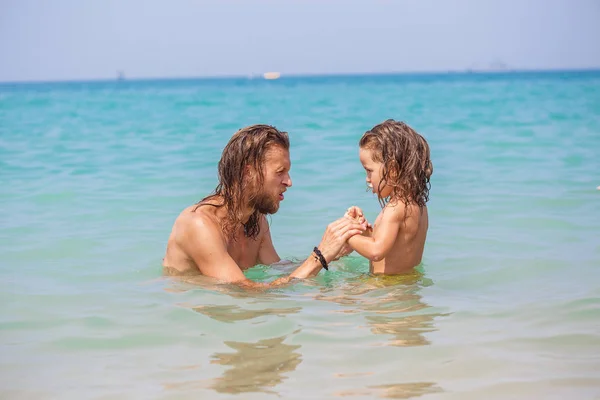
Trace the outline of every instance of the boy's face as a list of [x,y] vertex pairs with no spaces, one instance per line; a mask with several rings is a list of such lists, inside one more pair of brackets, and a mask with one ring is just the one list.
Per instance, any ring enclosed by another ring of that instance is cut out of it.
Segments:
[[365,148],[360,148],[359,155],[360,160],[366,172],[366,182],[369,188],[381,198],[386,198],[391,194],[392,188],[387,185],[383,185],[379,193],[379,188],[381,183],[383,170],[383,163],[373,160],[373,151]]

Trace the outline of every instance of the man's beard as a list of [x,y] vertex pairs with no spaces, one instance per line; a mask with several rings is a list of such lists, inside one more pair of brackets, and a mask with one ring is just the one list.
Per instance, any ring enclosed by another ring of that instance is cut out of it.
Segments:
[[251,202],[251,206],[261,214],[273,214],[277,212],[279,207],[279,203],[273,199],[273,197],[264,192],[256,194]]

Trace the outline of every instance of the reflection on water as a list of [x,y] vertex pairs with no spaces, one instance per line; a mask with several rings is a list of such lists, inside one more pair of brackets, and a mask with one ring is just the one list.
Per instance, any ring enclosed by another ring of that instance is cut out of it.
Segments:
[[[211,364],[219,364],[230,368],[224,371],[221,377],[205,382],[193,384],[187,383],[187,387],[207,387],[221,393],[236,393],[253,392],[276,393],[270,390],[286,379],[285,373],[293,371],[302,360],[301,354],[297,350],[302,346],[285,344],[284,341],[289,335],[259,340],[255,342],[227,341],[222,342],[234,351],[214,353],[211,357]],[[301,312],[302,307],[268,307],[260,309],[250,309],[231,304],[224,305],[209,305],[187,306],[196,312],[222,323],[240,323],[261,317],[284,317]],[[292,335],[301,332],[297,330]],[[248,294],[248,299],[253,298]],[[221,286],[220,291],[225,290]]]
[[[216,279],[198,274],[182,275],[176,275],[172,268],[164,267],[163,272],[162,280],[166,285],[163,290],[172,293],[186,293],[200,290],[224,294],[230,297],[246,299],[251,302],[273,299],[284,299],[289,296],[285,293],[285,287],[267,288],[254,288],[244,287],[234,284],[220,282]],[[277,278],[279,276],[274,276],[273,279]],[[256,266],[255,269],[260,270]]]
[[349,396],[365,396],[398,399],[404,399],[416,397],[431,393],[440,392],[441,390],[437,385],[431,382],[413,382],[409,383],[393,384],[385,385],[369,386],[368,388],[362,389],[341,391],[333,394],[336,396],[344,397]]
[[362,314],[374,334],[392,335],[392,340],[386,344],[394,346],[418,346],[430,344],[423,334],[435,330],[434,318],[445,315],[437,312],[427,312],[430,306],[422,301],[422,297],[419,293],[422,287],[431,285],[431,281],[425,278],[421,271],[416,270],[408,274],[391,276],[381,276],[363,275],[349,281],[338,290],[323,290],[315,299],[333,302],[348,308],[341,309],[341,313]]
[[[210,363],[222,365],[229,368],[223,372],[222,376],[208,381],[204,379],[179,381],[163,383],[164,389],[179,390],[189,390],[210,389],[222,393],[236,394],[249,392],[276,393],[272,389],[287,379],[286,374],[295,370],[302,361],[302,355],[297,351],[301,345],[291,345],[283,343],[287,336],[275,337],[254,342],[225,341],[224,344],[233,350],[232,352],[220,352],[212,354]],[[202,373],[198,365],[177,367],[177,371],[192,370],[197,370],[200,377]]]
[[392,335],[393,339],[389,343],[389,345],[396,346],[417,346],[431,344],[421,333],[433,331],[432,323],[433,317],[429,315],[415,317],[389,317],[367,316],[366,318],[370,326],[373,333],[378,334],[385,334]]
[[[273,290],[250,291],[233,285],[225,285],[203,277],[178,277],[170,282],[170,290],[185,296],[187,301],[177,303],[219,323],[234,324],[239,340],[231,340],[232,336],[213,336],[217,343],[226,345],[230,350],[210,354],[210,364],[223,367],[216,378],[184,383],[186,389],[195,386],[228,394],[255,393],[279,394],[280,387],[304,359],[312,359],[323,347],[313,328],[318,327],[328,339],[336,336],[336,329],[344,330],[348,326],[367,326],[366,335],[370,333],[385,339],[371,344],[399,347],[430,345],[426,334],[435,330],[434,319],[443,315],[426,303],[421,294],[423,288],[432,284],[420,271],[394,276],[373,276],[348,269],[316,279],[307,280],[295,286]],[[442,390],[432,382],[406,382],[395,384],[385,384],[377,370],[364,372],[362,360],[360,364],[338,365],[346,369],[339,377],[355,376],[349,382],[356,389],[347,387],[337,391],[333,385],[329,395],[404,398],[419,396]],[[297,339],[309,341],[294,345],[283,343],[291,336],[280,332],[269,337],[272,330],[291,325],[299,332],[301,326],[309,327],[310,334]],[[256,318],[261,319],[261,328],[254,330]],[[246,341],[246,333],[239,337],[239,332],[246,332],[254,341]],[[206,335],[210,337],[213,332],[207,327]],[[206,294],[214,296],[207,302]],[[323,301],[334,304],[324,306]]]
[[193,310],[219,321],[229,323],[257,318],[257,317],[274,315],[281,316],[297,313],[302,309],[301,307],[281,308],[268,308],[259,310],[243,309],[240,307],[235,305],[209,306],[200,306],[192,307]]
[[295,370],[302,360],[301,354],[297,350],[302,346],[284,344],[285,337],[266,339],[253,343],[227,341],[223,342],[235,351],[231,353],[217,353],[213,355],[214,360],[210,362],[232,367],[223,373],[222,377],[215,379],[211,387],[218,392],[227,393],[260,392],[273,393],[269,388],[273,388],[287,378],[284,374]]

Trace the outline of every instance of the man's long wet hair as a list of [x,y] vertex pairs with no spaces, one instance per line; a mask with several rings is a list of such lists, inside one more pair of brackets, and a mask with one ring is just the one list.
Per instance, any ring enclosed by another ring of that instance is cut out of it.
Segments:
[[[227,215],[221,226],[226,237],[233,238],[236,230],[241,222],[241,211],[249,204],[262,188],[264,180],[264,168],[266,152],[272,147],[277,146],[289,151],[289,140],[287,132],[280,131],[272,126],[259,124],[246,127],[239,130],[234,134],[225,147],[218,165],[218,184],[213,193],[199,201],[194,209],[204,205],[211,205],[217,207],[226,207]],[[244,236],[255,239],[260,232],[261,213],[256,209],[244,225]],[[252,166],[257,173],[257,181],[249,183],[246,173],[246,166]]]
[[388,199],[378,198],[382,207],[389,201],[402,201],[407,206],[411,203],[417,204],[420,208],[424,207],[429,199],[430,179],[433,172],[433,165],[430,158],[430,150],[426,139],[405,123],[389,119],[375,126],[364,134],[359,142],[360,148],[371,150],[374,161],[383,163],[382,177],[379,184],[378,193],[387,185],[392,186],[392,192]]

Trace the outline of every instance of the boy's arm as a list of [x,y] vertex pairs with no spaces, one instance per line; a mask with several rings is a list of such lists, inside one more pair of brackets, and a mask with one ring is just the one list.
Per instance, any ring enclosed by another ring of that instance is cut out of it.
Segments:
[[388,204],[384,209],[376,229],[371,235],[357,235],[350,238],[348,242],[356,252],[372,261],[380,261],[388,254],[396,240],[397,236],[399,232],[404,215],[404,203],[392,205]]

